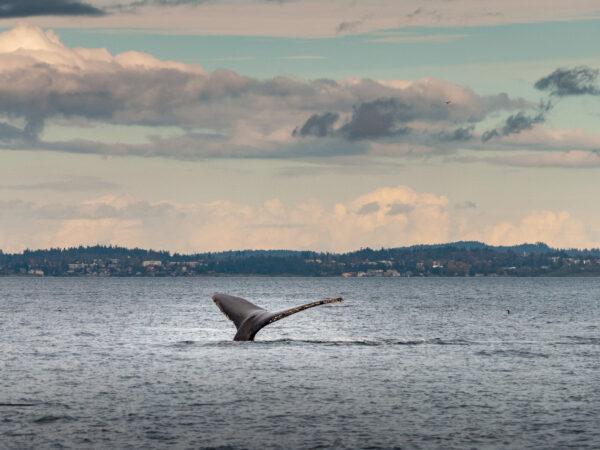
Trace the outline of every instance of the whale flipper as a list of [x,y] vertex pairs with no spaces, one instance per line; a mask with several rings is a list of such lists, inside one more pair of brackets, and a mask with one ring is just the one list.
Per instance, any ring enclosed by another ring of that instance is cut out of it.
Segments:
[[238,330],[233,340],[242,341],[253,340],[257,332],[265,326],[276,321],[306,309],[325,304],[342,301],[342,297],[313,302],[293,308],[278,312],[272,313],[258,306],[251,303],[243,298],[217,293],[212,296],[213,300],[226,317],[233,321]]

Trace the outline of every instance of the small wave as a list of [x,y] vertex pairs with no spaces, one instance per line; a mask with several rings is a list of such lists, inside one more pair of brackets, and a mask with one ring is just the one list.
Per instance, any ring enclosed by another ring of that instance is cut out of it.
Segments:
[[180,341],[170,345],[176,347],[180,347],[197,346],[201,347],[224,346],[255,345],[313,345],[336,346],[404,346],[427,345],[471,345],[470,341],[461,339],[447,340],[439,338],[425,339],[409,339],[405,340],[391,339],[361,338],[336,338],[314,339],[298,339],[282,338],[273,340],[239,341],[228,340],[218,341],[194,341],[190,340]]
[[[337,338],[315,339],[297,339],[284,338],[272,340],[260,340],[254,341],[254,345],[302,345],[306,344],[313,345],[324,345],[345,346],[349,345],[370,346],[404,346],[402,345],[410,346],[427,344],[430,345],[469,345],[469,342],[465,340],[444,340],[439,338],[429,339],[404,340],[390,339],[356,338]],[[220,345],[233,343],[240,344],[232,341],[221,341],[209,343],[213,345]],[[197,343],[202,345],[206,343]]]
[[38,404],[34,403],[0,403],[0,407],[26,407],[35,406]]
[[84,331],[81,331],[74,333],[74,336],[79,337],[96,337],[98,336],[96,333]]
[[43,424],[52,423],[59,421],[73,421],[77,420],[74,417],[65,415],[58,416],[54,415],[47,415],[40,417],[37,419],[33,420],[33,423],[39,424]]
[[192,347],[195,346],[204,347],[221,346],[225,346],[238,345],[241,343],[232,340],[212,341],[201,341],[185,340],[183,341],[179,341],[173,344],[169,344],[169,346],[180,348]]
[[491,356],[510,357],[533,358],[549,358],[550,355],[543,353],[524,350],[508,349],[499,349],[497,350],[482,350],[475,353],[476,355],[481,356]]
[[[568,344],[591,345],[600,345],[600,337],[588,336],[564,336],[564,338],[569,340]],[[564,342],[559,342],[562,343]]]

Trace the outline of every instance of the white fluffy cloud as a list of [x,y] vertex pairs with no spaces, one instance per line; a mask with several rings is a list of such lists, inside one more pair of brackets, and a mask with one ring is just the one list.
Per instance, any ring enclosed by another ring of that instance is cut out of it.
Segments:
[[416,191],[407,186],[400,185],[393,187],[382,187],[350,200],[327,207],[319,199],[309,199],[298,204],[287,204],[275,197],[256,205],[222,200],[202,203],[179,203],[171,201],[144,201],[129,195],[108,195],[75,204],[12,201],[0,203],[0,249],[6,252],[20,251],[26,248],[40,248],[103,244],[170,250],[184,253],[238,249],[299,249],[341,252],[368,246],[374,248],[439,243],[462,240],[477,240],[494,245],[510,245],[542,241],[552,246],[566,248],[587,248],[600,246],[593,238],[583,222],[566,211],[533,211],[517,222],[505,221],[493,223],[476,217],[468,210],[454,207],[446,196]]
[[344,251],[366,246],[395,246],[419,243],[444,242],[448,237],[448,199],[443,196],[417,192],[406,186],[379,188],[347,203],[339,203],[328,209],[318,200],[314,199],[295,205],[286,205],[279,199],[270,199],[257,206],[225,201],[188,204],[140,201],[129,195],[117,196],[110,195],[73,205],[41,203],[8,202],[0,206],[0,227],[5,233],[0,246],[5,251],[14,251],[29,247],[40,247],[90,245],[98,243],[185,251],[212,251],[247,248],[284,248]]
[[590,237],[583,222],[566,211],[553,212],[555,211],[533,211],[516,223],[505,221],[492,225],[485,226],[481,231],[470,233],[468,238],[482,241],[494,245],[512,245],[526,243],[543,242],[551,246],[559,248],[585,248],[598,247],[598,242],[594,242]]

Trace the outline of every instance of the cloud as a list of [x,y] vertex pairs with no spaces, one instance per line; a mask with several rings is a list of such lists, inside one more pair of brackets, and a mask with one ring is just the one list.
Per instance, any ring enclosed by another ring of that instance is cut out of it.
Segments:
[[26,135],[25,131],[21,128],[13,126],[9,124],[0,122],[0,141],[11,141],[19,139],[25,139]]
[[114,189],[118,187],[117,184],[101,180],[100,178],[92,176],[76,176],[74,177],[70,177],[63,180],[42,182],[29,184],[0,185],[1,189],[18,190],[35,190],[72,191],[88,191]]
[[387,206],[391,207],[390,208],[387,213],[387,215],[393,216],[402,214],[403,215],[411,212],[414,208],[415,207],[410,204],[402,203],[393,203]]
[[406,104],[399,101],[394,98],[384,98],[369,102],[365,102],[355,107],[351,119],[337,131],[350,140],[369,139],[374,139],[409,133],[411,128],[401,125],[415,118],[413,115],[413,108]]
[[106,14],[103,10],[93,6],[89,3],[71,0],[0,0],[0,18],[20,18],[36,16],[102,16]]
[[546,119],[546,113],[552,108],[552,104],[549,102],[541,102],[538,108],[538,113],[535,115],[528,115],[521,111],[515,114],[511,115],[506,119],[505,123],[501,128],[489,130],[482,134],[482,141],[486,142],[493,138],[503,136],[508,136],[514,134],[518,134],[523,131],[532,129],[535,124],[543,123]]
[[437,137],[440,141],[451,142],[465,142],[470,140],[473,138],[473,134],[474,126],[469,126],[467,127],[460,127],[453,130],[444,130],[438,133]]
[[490,162],[497,164],[520,167],[549,167],[572,168],[591,168],[600,166],[600,154],[596,151],[571,150],[566,152],[546,152],[531,154],[527,154],[504,156],[489,158]]
[[549,91],[551,95],[555,95],[560,97],[564,96],[585,95],[600,95],[600,90],[597,85],[597,81],[599,73],[599,69],[593,69],[587,66],[579,66],[571,69],[567,68],[561,68],[557,69],[549,75],[538,80],[534,85],[536,89],[544,91]]
[[344,21],[340,23],[339,24],[336,28],[336,34],[345,33],[356,33],[364,21],[365,20],[355,20],[351,21]]
[[[112,55],[105,49],[67,48],[52,31],[23,24],[0,34],[0,140],[5,148],[17,150],[21,148],[70,152],[171,157],[182,159],[194,159],[214,157],[280,157],[335,156],[341,154],[363,154],[369,151],[371,142],[380,139],[402,142],[410,135],[414,145],[436,145],[431,136],[449,129],[455,139],[466,136],[468,128],[495,112],[532,108],[530,102],[503,94],[480,96],[468,88],[434,79],[411,81],[379,81],[366,79],[310,80],[282,76],[264,80],[243,76],[228,70],[205,71],[200,65],[159,60],[147,54],[133,51]],[[181,135],[161,136],[149,131],[146,143],[135,145],[87,141],[75,139],[51,143],[43,139],[44,125],[50,121],[130,125],[179,127]],[[327,140],[328,146],[312,142],[315,138]],[[343,122],[335,129],[336,117]],[[452,105],[445,104],[452,97]]]
[[339,118],[339,114],[328,112],[321,114],[315,114],[310,117],[300,129],[296,128],[293,132],[293,136],[308,136],[310,135],[318,137],[324,137],[331,134],[333,130],[333,126]]
[[553,0],[524,2],[520,0],[506,0],[500,3],[480,2],[469,0],[430,0],[424,5],[423,0],[405,0],[401,1],[373,0],[358,2],[354,0],[304,0],[300,1],[222,0],[97,0],[97,4],[106,5],[106,10],[112,13],[100,18],[82,18],[83,22],[72,22],[60,18],[44,21],[43,26],[60,27],[114,26],[151,32],[159,30],[170,32],[175,29],[180,33],[223,35],[281,36],[292,37],[322,37],[339,35],[338,28],[344,33],[364,33],[409,27],[462,27],[495,25],[513,23],[527,23],[589,19],[598,17],[597,5],[591,0]]
[[360,208],[357,212],[358,215],[365,215],[373,213],[379,211],[380,207],[378,202],[374,201],[363,205]]
[[475,202],[466,200],[468,201],[466,201],[463,202],[454,204],[454,208],[457,209],[475,209],[477,208],[477,204]]
[[512,245],[524,243],[543,242],[553,247],[564,248],[589,248],[598,246],[598,244],[591,241],[587,233],[586,227],[582,221],[573,217],[566,211],[533,211],[516,224],[505,220],[495,225],[486,226],[482,231],[471,234],[468,238],[482,241],[492,245]]
[[[136,0],[127,2],[115,3],[109,5],[110,10],[129,12],[136,12],[138,13],[145,8],[149,7],[156,8],[172,8],[182,6],[196,7],[201,5],[218,3],[214,0]],[[270,0],[262,0],[265,1],[272,1]]]
[[[267,200],[256,206],[221,200],[203,203],[152,202],[138,199],[130,195],[110,195],[75,204],[37,203],[16,201],[0,203],[0,225],[5,239],[0,246],[5,251],[19,251],[26,247],[33,248],[62,247],[102,243],[134,247],[159,248],[185,252],[239,249],[262,249],[285,248],[345,251],[366,246],[399,245],[440,242],[447,240],[448,222],[448,200],[443,196],[417,192],[406,186],[396,186],[377,189],[352,200],[327,207],[317,199],[310,199],[295,205],[287,205],[277,198]],[[404,205],[402,214],[390,214],[395,205]]]
[[0,249],[6,252],[21,251],[26,248],[42,248],[102,244],[161,249],[188,253],[237,249],[289,249],[335,251],[346,251],[364,247],[386,247],[445,242],[452,240],[478,240],[495,245],[507,245],[543,241],[552,246],[588,248],[600,245],[591,238],[583,222],[566,211],[533,211],[514,221],[488,222],[463,210],[476,208],[474,202],[451,203],[446,196],[416,191],[405,185],[379,188],[346,201],[327,206],[319,199],[309,199],[293,204],[274,198],[255,204],[218,200],[203,202],[149,201],[129,195],[107,195],[76,203],[9,201],[0,201]]
[[[520,104],[524,107],[531,106],[527,102],[510,100],[506,94],[485,97],[478,97],[467,89],[445,84],[437,80],[425,79],[395,89],[394,96],[381,97],[371,101],[366,101],[353,105],[352,113],[346,122],[337,129],[331,127],[331,121],[327,122],[328,127],[324,127],[320,130],[324,133],[316,136],[338,136],[350,140],[372,140],[405,136],[413,132],[412,124],[416,122],[425,123],[442,129],[434,133],[441,141],[466,141],[470,139],[473,128],[470,124],[483,120],[490,111],[516,108]],[[323,116],[315,114],[306,121],[301,129],[321,120]],[[467,125],[448,131],[444,126],[456,123],[463,123]],[[447,98],[455,99],[452,105],[446,104]],[[299,136],[306,136],[300,133],[295,134]]]
[[[190,6],[196,6],[218,2],[215,0],[137,0],[135,1],[113,5],[113,7],[128,8],[132,8],[148,6],[161,7],[171,7],[187,5]],[[277,3],[282,4],[296,1],[298,0],[257,0],[267,3]],[[220,3],[226,3],[225,1]]]
[[423,14],[424,10],[422,7],[419,7],[407,14],[406,13],[406,17],[411,18],[412,18],[421,14]]

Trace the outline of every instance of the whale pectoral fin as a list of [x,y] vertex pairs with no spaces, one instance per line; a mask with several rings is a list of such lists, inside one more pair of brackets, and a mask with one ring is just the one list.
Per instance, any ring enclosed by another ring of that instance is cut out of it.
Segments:
[[265,312],[266,310],[255,305],[242,298],[223,294],[216,293],[212,297],[212,299],[224,315],[234,323],[237,329],[239,329],[242,323],[250,316],[258,312]]
[[274,322],[306,309],[314,307],[321,305],[326,304],[337,302],[341,302],[343,300],[342,296],[334,299],[329,299],[313,302],[293,308],[275,313],[270,316],[263,326],[263,327]]

